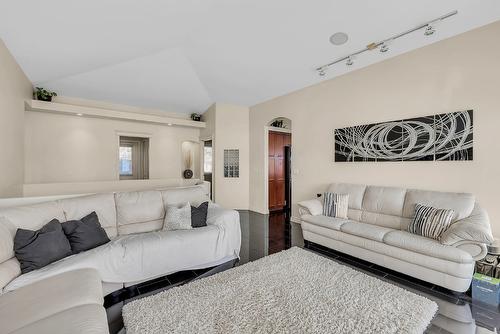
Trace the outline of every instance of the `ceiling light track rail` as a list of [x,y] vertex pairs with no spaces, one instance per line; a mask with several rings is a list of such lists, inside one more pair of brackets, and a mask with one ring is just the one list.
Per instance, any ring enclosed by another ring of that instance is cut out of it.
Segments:
[[350,66],[354,64],[353,58],[356,56],[368,51],[379,49],[380,52],[384,53],[389,50],[388,45],[393,41],[399,38],[403,37],[412,33],[420,30],[425,29],[424,34],[426,36],[432,35],[435,31],[435,25],[439,22],[458,14],[457,10],[453,11],[432,20],[428,21],[413,28],[377,42],[370,43],[364,48],[348,55],[337,59],[331,62],[324,65],[320,66],[315,69],[319,76],[324,76],[329,68],[334,65],[341,62],[346,61],[346,65]]

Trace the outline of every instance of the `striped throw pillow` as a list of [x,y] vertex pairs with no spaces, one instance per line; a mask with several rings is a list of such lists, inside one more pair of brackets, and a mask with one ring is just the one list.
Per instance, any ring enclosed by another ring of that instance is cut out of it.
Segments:
[[326,192],[328,193],[324,193],[323,200],[323,215],[327,216],[347,219],[348,205],[349,194],[342,194],[330,193]]
[[450,225],[455,212],[450,209],[440,209],[420,204],[416,204],[415,209],[415,214],[412,221],[408,227],[408,232],[439,240],[441,235]]

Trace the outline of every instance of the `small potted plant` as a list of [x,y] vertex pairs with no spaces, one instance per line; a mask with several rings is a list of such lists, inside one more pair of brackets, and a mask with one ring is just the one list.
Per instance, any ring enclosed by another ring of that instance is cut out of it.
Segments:
[[191,115],[191,119],[194,121],[201,121],[201,115],[197,113],[192,113]]
[[51,102],[53,97],[58,95],[57,94],[57,93],[49,91],[45,89],[40,87],[36,87],[35,89],[34,96],[36,100]]

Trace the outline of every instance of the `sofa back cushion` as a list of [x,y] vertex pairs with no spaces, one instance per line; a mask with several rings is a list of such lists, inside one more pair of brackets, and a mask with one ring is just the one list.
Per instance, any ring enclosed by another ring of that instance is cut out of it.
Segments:
[[165,207],[170,206],[178,206],[184,204],[188,202],[193,206],[197,207],[204,202],[211,201],[207,193],[205,188],[201,186],[191,186],[193,187],[175,188],[162,190],[161,192],[163,203]]
[[364,195],[362,205],[362,213],[359,221],[389,228],[400,229],[404,225],[410,222],[402,217],[405,198],[406,193],[406,189],[393,187],[367,186]]
[[95,211],[96,212],[100,223],[106,232],[107,236],[110,238],[117,236],[117,232],[116,211],[114,195],[113,193],[109,193],[105,194],[97,194],[86,196],[64,199],[59,201],[67,219],[61,221],[78,220],[84,217]]
[[467,193],[458,193],[446,192],[430,191],[409,189],[406,196],[403,211],[403,216],[406,218],[413,218],[415,211],[415,205],[420,204],[441,209],[452,209],[454,212],[452,222],[468,217],[472,212],[475,203],[475,199],[474,195]]
[[333,183],[328,187],[328,192],[340,194],[349,194],[349,209],[361,210],[362,208],[363,197],[366,189],[366,185],[355,184],[341,183]]
[[0,246],[0,290],[21,273],[20,264],[14,256],[13,241],[17,228],[36,230],[40,228],[55,218],[62,222],[66,219],[60,203],[55,201],[31,205],[0,209],[0,223],[3,227],[0,227],[0,242],[3,246]]
[[27,206],[14,207],[2,209],[0,211],[0,217],[4,217],[9,221],[17,228],[36,230],[40,228],[52,220],[57,219],[61,222],[65,221],[65,216],[61,204],[57,201],[52,201],[50,202],[40,203]]
[[118,230],[118,235],[123,235],[161,230],[165,214],[165,209],[163,204],[161,191],[137,191],[135,192],[121,192],[115,194],[116,211]]

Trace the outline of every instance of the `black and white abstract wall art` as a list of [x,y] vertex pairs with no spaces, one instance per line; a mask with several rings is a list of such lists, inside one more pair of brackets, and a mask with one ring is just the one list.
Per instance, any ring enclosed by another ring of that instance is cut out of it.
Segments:
[[473,110],[456,112],[373,124],[349,127],[335,130],[334,134],[335,140],[335,162],[378,161],[414,161],[473,160]]

